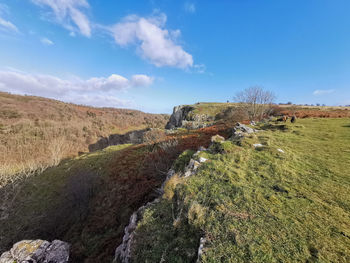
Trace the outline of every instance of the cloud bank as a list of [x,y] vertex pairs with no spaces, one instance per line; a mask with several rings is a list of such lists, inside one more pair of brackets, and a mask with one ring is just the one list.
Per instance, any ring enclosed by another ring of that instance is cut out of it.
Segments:
[[132,45],[136,46],[138,52],[142,57],[158,67],[165,66],[176,67],[184,69],[193,66],[193,59],[191,55],[185,51],[180,45],[176,44],[176,38],[181,34],[180,30],[170,31],[165,28],[167,18],[165,14],[162,13],[158,15],[146,18],[135,15],[131,15],[126,17],[120,22],[109,28],[110,32],[114,38],[115,42],[122,47]]
[[87,37],[91,37],[91,24],[89,20],[84,11],[89,8],[89,3],[85,0],[32,0],[33,3],[42,7],[46,7],[50,8],[55,17],[56,21],[57,22],[73,32],[78,31],[83,35]]
[[117,74],[113,74],[106,78],[104,77],[95,77],[85,80],[78,78],[71,80],[66,80],[50,75],[37,75],[16,71],[0,71],[0,90],[18,94],[24,94],[48,97],[70,102],[95,106],[123,107],[129,105],[131,101],[119,100],[114,94],[131,88],[140,87],[146,87],[152,84],[154,79],[146,75],[134,75],[129,79]]

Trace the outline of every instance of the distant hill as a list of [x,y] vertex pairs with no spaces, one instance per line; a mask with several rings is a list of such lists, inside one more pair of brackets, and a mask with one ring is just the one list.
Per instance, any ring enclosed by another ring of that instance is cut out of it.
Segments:
[[121,134],[133,130],[142,129],[152,127],[164,127],[169,116],[164,114],[150,114],[135,110],[108,108],[97,108],[72,104],[41,97],[14,95],[0,91],[0,175],[8,174],[12,174],[24,171],[32,171],[38,168],[53,164],[57,164],[62,158],[75,155],[79,152],[83,152],[88,151],[88,146],[96,142],[100,137],[112,134]]

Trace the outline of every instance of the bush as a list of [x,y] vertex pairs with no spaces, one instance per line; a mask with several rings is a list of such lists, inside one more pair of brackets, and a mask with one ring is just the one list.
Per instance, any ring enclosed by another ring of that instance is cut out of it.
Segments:
[[145,132],[143,136],[143,142],[149,144],[151,144],[165,140],[167,137],[165,131],[160,129],[150,129],[150,130]]
[[195,152],[192,150],[186,150],[178,157],[174,163],[173,167],[176,172],[183,172],[185,168],[188,164],[192,157]]

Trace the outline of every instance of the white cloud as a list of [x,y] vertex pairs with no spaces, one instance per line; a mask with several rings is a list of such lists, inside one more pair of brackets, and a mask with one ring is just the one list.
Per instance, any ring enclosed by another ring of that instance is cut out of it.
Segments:
[[146,75],[138,74],[140,75],[133,75],[131,79],[132,86],[138,87],[149,86],[153,83],[154,79],[153,77],[150,77]]
[[0,17],[0,29],[3,29],[8,31],[19,32],[18,28],[11,22],[4,19]]
[[9,14],[9,9],[7,5],[3,4],[0,3],[0,30],[2,30],[16,32],[18,33],[19,31],[17,27],[11,22],[3,18],[3,16]]
[[49,39],[44,37],[45,38],[41,38],[41,40],[40,40],[42,44],[50,46],[50,45],[54,45],[54,42]]
[[143,58],[148,60],[157,67],[166,66],[176,67],[185,69],[193,66],[193,60],[192,55],[183,50],[181,46],[175,43],[175,39],[181,34],[180,30],[170,31],[164,28],[167,18],[165,14],[162,13],[158,15],[146,18],[134,15],[128,16],[121,22],[113,26],[109,29],[113,36],[117,44],[124,47],[132,44],[137,46],[137,50]]
[[197,64],[192,67],[194,68],[196,73],[203,74],[206,72],[206,66],[203,64]]
[[334,93],[336,91],[333,89],[330,89],[326,90],[315,90],[313,93],[313,95],[322,95]]
[[188,2],[186,2],[184,6],[186,12],[190,13],[194,13],[196,12],[196,8],[194,3]]
[[130,101],[125,101],[118,99],[113,95],[117,92],[123,91],[135,87],[145,87],[151,85],[153,82],[153,78],[145,75],[134,75],[129,79],[119,75],[113,74],[106,78],[102,77],[95,77],[85,80],[78,78],[71,80],[67,80],[49,75],[41,75],[29,74],[24,72],[8,70],[9,71],[0,71],[0,90],[20,94],[24,94],[48,97],[71,102],[96,106],[121,107],[126,105]]
[[[38,5],[43,7],[45,6],[50,7],[55,16],[57,22],[63,25],[63,26],[71,31],[75,31],[78,29],[82,35],[89,37],[91,36],[91,24],[88,18],[84,13],[83,10],[89,8],[89,3],[85,0],[32,0],[32,2]],[[72,26],[73,23],[76,27]]]
[[97,107],[130,107],[133,103],[132,101],[128,100],[122,100],[110,95],[75,95],[73,98],[69,97],[62,99],[65,101],[75,103],[77,104],[90,105]]

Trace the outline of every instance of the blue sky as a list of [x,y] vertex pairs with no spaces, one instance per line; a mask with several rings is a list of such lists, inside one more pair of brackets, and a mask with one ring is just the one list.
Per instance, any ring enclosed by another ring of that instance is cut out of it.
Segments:
[[251,86],[261,86],[276,93],[278,102],[290,101],[300,104],[323,103],[329,105],[350,104],[350,0],[233,0],[211,1],[147,0],[143,1],[91,0],[0,0],[0,90],[13,93],[38,95],[87,105],[134,108],[150,112],[171,112],[173,105],[194,103],[201,101],[230,101],[236,92]]

